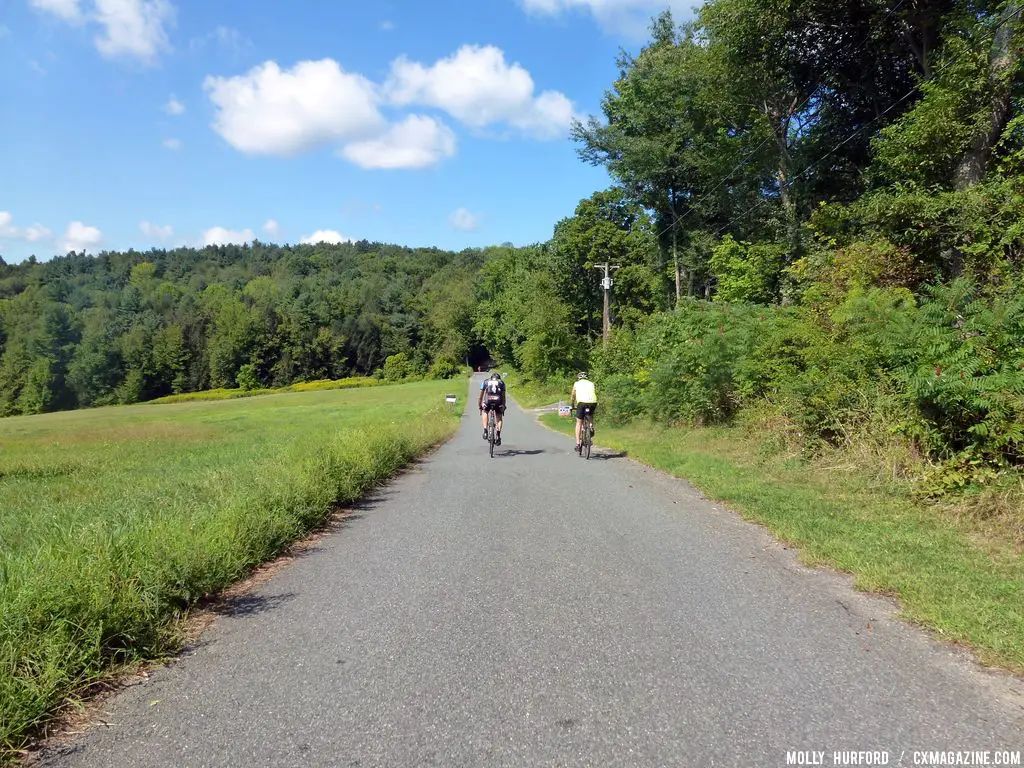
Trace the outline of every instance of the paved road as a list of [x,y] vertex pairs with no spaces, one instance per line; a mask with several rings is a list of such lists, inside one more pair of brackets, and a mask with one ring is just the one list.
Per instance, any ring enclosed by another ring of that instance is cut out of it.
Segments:
[[376,495],[344,526],[218,619],[191,653],[105,704],[105,722],[45,756],[44,765],[66,767],[203,766],[782,766],[789,750],[824,751],[824,765],[833,765],[836,750],[888,750],[890,765],[913,765],[913,750],[1024,749],[1021,681],[979,671],[960,654],[889,618],[891,605],[853,592],[843,578],[802,568],[761,530],[710,504],[684,484],[603,451],[585,463],[571,452],[571,440],[543,429],[516,408],[509,408],[504,445],[489,459],[473,412],[450,443]]

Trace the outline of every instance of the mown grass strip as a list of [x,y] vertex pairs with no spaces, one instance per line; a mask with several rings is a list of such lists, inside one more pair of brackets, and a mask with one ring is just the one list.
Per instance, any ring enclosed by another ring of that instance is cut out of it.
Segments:
[[[226,587],[324,521],[335,508],[355,500],[419,454],[446,439],[455,431],[465,396],[452,382],[424,382],[389,387],[283,394],[248,400],[185,403],[158,409],[135,406],[6,419],[0,422],[0,659],[0,762],[11,759],[29,733],[38,732],[62,702],[123,663],[162,656],[178,648],[181,616],[201,598]],[[456,407],[444,403],[445,392],[460,391]]]
[[386,385],[393,383],[370,377],[352,377],[334,380],[329,379],[298,383],[282,387],[249,389],[233,388],[223,388],[171,395],[147,401],[147,404],[171,404],[194,401],[213,401],[243,398],[290,392],[301,392],[346,389]]
[[[798,463],[766,455],[739,429],[665,429],[639,423],[617,428],[599,424],[599,444],[624,452],[649,465],[688,480],[711,497],[728,503],[746,518],[767,526],[776,536],[799,547],[804,562],[832,567],[852,574],[857,588],[893,595],[900,600],[902,616],[934,631],[942,638],[971,647],[981,662],[1024,673],[1024,558],[1012,547],[982,547],[948,518],[907,498],[888,493],[856,474],[831,472],[812,463]],[[549,414],[540,417],[544,424],[571,435],[572,420]]]

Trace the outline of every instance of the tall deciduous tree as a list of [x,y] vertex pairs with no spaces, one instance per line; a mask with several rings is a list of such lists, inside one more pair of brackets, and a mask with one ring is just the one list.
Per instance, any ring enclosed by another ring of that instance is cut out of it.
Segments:
[[689,31],[677,29],[670,13],[666,11],[652,22],[652,41],[635,57],[624,55],[619,60],[620,76],[602,101],[603,121],[593,117],[586,123],[575,123],[573,137],[581,144],[579,155],[587,162],[604,165],[632,198],[654,212],[662,247],[673,270],[675,300],[694,290],[695,276],[706,267],[701,263],[685,263],[687,230],[698,229],[721,218],[721,203],[732,190],[727,188],[717,197],[701,196],[738,159],[743,137],[749,128],[721,85],[717,64],[708,48]]
[[614,309],[621,319],[631,322],[664,306],[665,273],[662,267],[653,223],[641,205],[630,199],[622,188],[610,188],[580,201],[573,216],[562,220],[556,225],[551,244],[556,287],[563,301],[571,307],[575,331],[594,339],[602,332],[602,298],[598,265],[607,262],[621,267],[615,272]]
[[961,189],[980,182],[985,176],[994,150],[1011,120],[1014,95],[1020,96],[1024,82],[1021,77],[1024,41],[1021,31],[1024,25],[1020,17],[1024,9],[1024,3],[1019,0],[1007,0],[995,17],[995,26],[984,79],[985,91],[989,97],[984,102],[967,148],[957,167],[956,186]]

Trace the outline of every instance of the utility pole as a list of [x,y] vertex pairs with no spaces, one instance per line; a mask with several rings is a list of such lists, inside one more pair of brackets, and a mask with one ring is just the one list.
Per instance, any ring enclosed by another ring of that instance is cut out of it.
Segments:
[[610,292],[613,282],[609,274],[609,270],[619,269],[621,265],[611,265],[606,262],[602,264],[594,265],[596,269],[603,270],[604,276],[601,282],[603,290],[603,343],[606,347],[610,338]]

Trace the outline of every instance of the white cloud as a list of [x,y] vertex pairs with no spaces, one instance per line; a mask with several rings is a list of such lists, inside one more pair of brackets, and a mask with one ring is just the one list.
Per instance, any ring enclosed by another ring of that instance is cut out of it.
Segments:
[[24,239],[29,242],[36,242],[52,238],[53,233],[49,229],[38,224],[26,228],[23,234]]
[[338,146],[340,156],[365,169],[427,168],[455,154],[457,141],[451,129],[435,118],[411,113],[392,124],[380,112],[382,104],[401,107],[419,105],[440,108],[474,129],[501,123],[538,138],[565,137],[574,114],[572,103],[564,94],[553,90],[536,93],[532,77],[519,63],[507,64],[503,51],[493,46],[463,46],[455,54],[428,67],[401,57],[393,62],[387,83],[379,86],[360,74],[344,71],[334,59],[302,61],[284,70],[276,61],[267,61],[236,77],[206,76],[203,86],[216,111],[212,128],[235,149],[248,154],[288,157],[328,145]]
[[152,240],[163,241],[169,240],[173,235],[174,231],[172,225],[158,225],[145,221],[141,221],[139,227],[144,236]]
[[590,13],[606,31],[619,33],[642,40],[647,36],[651,19],[666,8],[671,9],[678,23],[693,18],[695,6],[699,4],[693,0],[521,0],[523,6],[530,13],[553,16],[569,11],[580,10]]
[[346,237],[334,230],[318,230],[311,235],[302,238],[300,242],[304,244],[317,244],[322,242],[332,244],[338,244],[346,242],[351,242],[351,238]]
[[279,223],[273,219],[269,219],[263,224],[263,229],[265,233],[272,237],[276,237],[280,235],[282,230]]
[[562,138],[567,137],[569,127],[575,114],[571,101],[563,93],[548,90],[542,93],[533,101],[531,109],[525,111],[510,122],[518,128],[542,138]]
[[98,228],[86,225],[78,220],[69,224],[63,236],[62,247],[64,251],[84,251],[99,245],[102,241],[102,233]]
[[80,5],[80,0],[30,0],[30,4],[33,8],[53,14],[68,22],[77,23],[82,21],[84,17]]
[[47,228],[39,224],[36,224],[23,229],[14,225],[12,214],[6,211],[0,211],[0,238],[18,239],[30,242],[36,242],[51,238],[53,233]]
[[367,169],[412,169],[429,167],[454,154],[456,149],[456,139],[454,133],[447,126],[431,117],[409,115],[401,122],[392,126],[381,137],[348,144],[339,153],[353,163]]
[[171,115],[182,115],[186,110],[184,104],[177,99],[173,94],[164,107],[164,111]]
[[103,34],[96,38],[96,46],[102,55],[112,58],[120,56],[135,57],[147,63],[153,63],[159,52],[171,49],[164,26],[175,22],[175,8],[168,0],[95,0],[95,20],[104,27]]
[[174,138],[167,138],[162,142],[162,146],[167,149],[174,151],[182,149],[182,143],[180,139]]
[[463,231],[475,231],[479,226],[478,218],[474,214],[464,207],[460,207],[451,213],[448,220],[452,227]]
[[546,91],[535,97],[533,78],[519,63],[507,64],[502,49],[492,46],[465,46],[460,48],[455,54],[428,67],[401,57],[392,63],[390,76],[384,89],[391,102],[397,105],[417,104],[441,108],[468,126],[479,128],[496,123],[504,122],[541,138],[565,137],[574,113],[570,100],[558,91]]
[[383,31],[393,31],[395,28],[395,23],[390,20],[385,20],[379,23],[379,28]]
[[251,241],[255,239],[255,235],[252,230],[247,228],[241,231],[231,230],[222,227],[216,226],[206,230],[203,234],[203,242],[204,246],[217,245],[238,244],[240,245]]
[[380,131],[385,122],[377,109],[378,98],[373,84],[361,75],[344,72],[335,60],[325,59],[317,61],[302,61],[289,70],[282,70],[276,62],[270,61],[254,68],[244,75],[229,78],[208,76],[203,85],[217,110],[213,128],[231,145],[244,153],[286,156],[329,143],[362,139]]
[[30,0],[30,4],[37,9],[50,13],[69,23],[80,24],[90,20],[102,29],[94,40],[97,50],[104,56],[110,58],[125,57],[137,59],[152,65],[160,52],[170,50],[170,44],[165,27],[175,23],[175,8],[170,0],[91,0],[91,11],[83,11],[83,0]]

